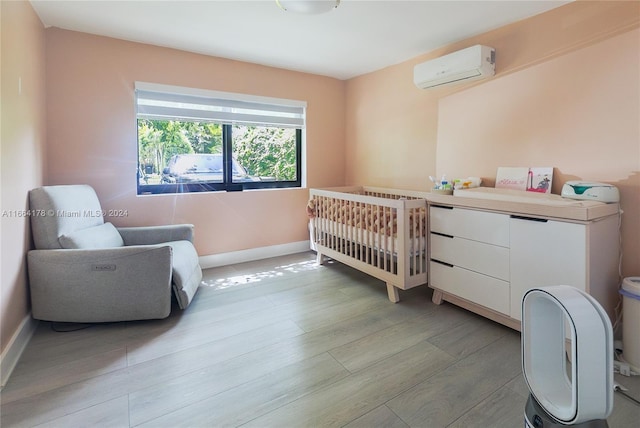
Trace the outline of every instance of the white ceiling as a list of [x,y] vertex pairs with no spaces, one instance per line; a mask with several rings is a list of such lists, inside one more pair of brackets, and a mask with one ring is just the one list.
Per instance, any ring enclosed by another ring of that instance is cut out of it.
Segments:
[[143,1],[97,1],[30,0],[44,25],[184,50],[204,54],[338,78],[347,79],[405,61],[443,46],[563,5],[569,1],[516,0],[506,1],[461,1],[343,0],[338,8],[321,15],[299,15],[281,10],[273,0]]

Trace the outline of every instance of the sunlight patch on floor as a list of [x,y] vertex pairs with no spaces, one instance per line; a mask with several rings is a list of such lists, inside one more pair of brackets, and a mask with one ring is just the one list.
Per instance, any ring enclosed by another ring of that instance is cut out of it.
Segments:
[[267,279],[280,278],[290,275],[308,271],[316,270],[322,267],[314,260],[308,260],[306,261],[286,264],[262,271],[253,273],[235,275],[224,278],[219,278],[208,280],[203,280],[200,286],[206,286],[218,290],[228,289],[234,287],[260,282]]

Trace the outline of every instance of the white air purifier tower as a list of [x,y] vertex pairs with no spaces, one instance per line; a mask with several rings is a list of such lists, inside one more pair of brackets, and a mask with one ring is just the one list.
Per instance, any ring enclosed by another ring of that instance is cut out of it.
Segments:
[[595,299],[586,293],[573,287],[562,285],[532,289],[524,295],[522,303],[522,361],[524,377],[530,392],[524,415],[526,428],[573,427],[591,428],[608,427],[606,420],[613,408],[613,331],[608,315]]

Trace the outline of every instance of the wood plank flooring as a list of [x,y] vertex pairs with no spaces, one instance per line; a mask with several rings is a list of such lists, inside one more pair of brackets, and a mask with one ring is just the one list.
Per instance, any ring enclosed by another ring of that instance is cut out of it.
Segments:
[[[431,292],[426,286],[400,293],[401,303],[389,303],[384,283],[333,261],[324,266],[315,265],[315,253],[300,254],[206,270],[204,283],[187,311],[174,310],[166,320],[106,324],[66,333],[52,331],[50,323],[42,322],[1,395],[0,423],[2,427],[450,427],[522,427],[523,409],[528,393],[521,374],[519,333],[446,303],[438,307],[430,302]],[[616,411],[609,420],[610,427],[631,427],[640,417],[640,408],[629,400],[616,397]]]

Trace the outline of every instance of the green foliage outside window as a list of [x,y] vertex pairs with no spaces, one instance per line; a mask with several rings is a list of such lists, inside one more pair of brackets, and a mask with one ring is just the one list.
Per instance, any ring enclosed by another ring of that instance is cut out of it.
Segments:
[[288,128],[273,128],[249,126],[233,126],[233,151],[236,158],[245,168],[251,176],[262,177],[273,177],[279,181],[296,180],[296,157],[295,130]]

